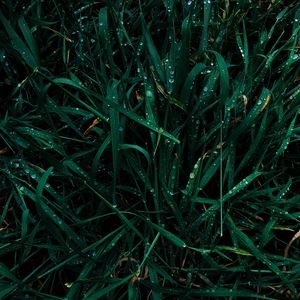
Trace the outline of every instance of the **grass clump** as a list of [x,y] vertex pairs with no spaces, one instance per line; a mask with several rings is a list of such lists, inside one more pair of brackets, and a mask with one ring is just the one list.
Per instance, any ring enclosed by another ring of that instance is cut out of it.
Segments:
[[147,1],[10,1],[2,1],[0,52],[1,67],[0,138],[1,193],[0,294],[1,299],[220,299],[297,299],[299,291],[299,171],[299,111],[300,107],[299,64],[300,6],[297,1],[204,1],[153,0]]

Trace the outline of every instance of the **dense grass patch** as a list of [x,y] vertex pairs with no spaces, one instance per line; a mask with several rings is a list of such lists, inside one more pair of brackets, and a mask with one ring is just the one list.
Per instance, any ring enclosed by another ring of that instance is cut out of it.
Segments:
[[297,299],[300,292],[299,272],[300,200],[299,192],[300,138],[299,110],[300,106],[300,4],[296,1],[223,1],[143,0],[137,1],[1,0],[0,19],[0,59],[1,63],[0,124],[0,299],[240,299]]

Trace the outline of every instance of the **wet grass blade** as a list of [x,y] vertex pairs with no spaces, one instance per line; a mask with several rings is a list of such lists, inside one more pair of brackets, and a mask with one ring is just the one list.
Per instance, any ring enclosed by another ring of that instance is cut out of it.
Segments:
[[[37,67],[39,65],[37,59],[26,45],[20,36],[18,35],[9,22],[5,17],[1,11],[0,14],[0,20],[2,23],[11,41],[12,45],[14,48],[28,65],[33,68]],[[32,37],[29,37],[28,32],[26,27],[23,27],[23,31],[25,34],[25,38],[27,38],[27,42],[31,44],[30,45],[34,50],[34,46],[32,43],[32,39],[29,39]],[[22,16],[21,18],[21,24],[22,22]],[[23,23],[22,26],[24,25]]]

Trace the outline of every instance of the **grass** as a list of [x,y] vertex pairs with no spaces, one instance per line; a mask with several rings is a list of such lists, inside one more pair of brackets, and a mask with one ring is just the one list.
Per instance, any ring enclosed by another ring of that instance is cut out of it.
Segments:
[[205,1],[153,0],[79,1],[5,0],[1,4],[0,22],[3,29],[0,33],[1,88],[0,99],[0,167],[1,172],[0,209],[0,299],[252,299],[298,299],[300,291],[299,272],[300,198],[299,194],[300,134],[299,112],[300,106],[299,66],[300,56],[300,6],[297,1]]

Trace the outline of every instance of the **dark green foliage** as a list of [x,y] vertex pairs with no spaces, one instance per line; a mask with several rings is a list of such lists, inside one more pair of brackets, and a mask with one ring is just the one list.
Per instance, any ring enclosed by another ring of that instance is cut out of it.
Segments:
[[298,299],[300,291],[299,272],[300,198],[299,194],[300,134],[299,112],[300,108],[300,6],[297,1],[161,0],[135,1],[8,0],[1,1],[0,24],[1,91],[0,96],[0,299],[239,299]]

